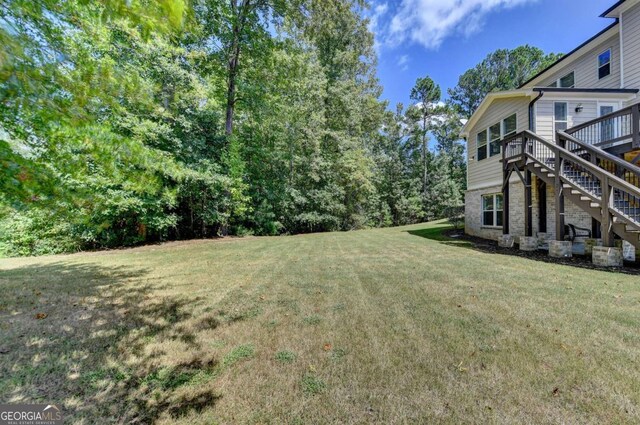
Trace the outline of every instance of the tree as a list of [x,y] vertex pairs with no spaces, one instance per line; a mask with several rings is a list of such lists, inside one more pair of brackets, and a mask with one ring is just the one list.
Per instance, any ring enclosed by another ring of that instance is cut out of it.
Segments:
[[488,93],[494,91],[511,90],[521,86],[530,78],[559,59],[562,55],[553,53],[545,54],[541,49],[527,45],[524,45],[511,50],[507,49],[500,49],[490,54],[479,64],[465,72],[459,79],[457,86],[448,90],[450,97],[449,103],[465,118],[470,117]]
[[418,78],[415,85],[411,91],[410,97],[412,101],[416,102],[415,109],[420,115],[421,125],[420,129],[421,137],[421,149],[423,173],[422,188],[423,196],[426,200],[428,184],[428,134],[431,124],[430,119],[441,97],[441,89],[429,76],[422,78]]
[[204,24],[205,32],[204,43],[219,43],[218,49],[213,52],[215,56],[219,57],[226,74],[225,113],[225,134],[229,137],[234,131],[234,120],[238,101],[243,97],[239,85],[242,75],[242,57],[246,55],[245,62],[250,62],[251,58],[261,53],[268,53],[273,49],[270,45],[272,38],[269,26],[278,24],[281,18],[286,17],[297,21],[301,12],[301,3],[297,0],[290,1],[274,0],[196,0],[195,8],[198,20]]
[[436,116],[437,118],[432,121],[431,132],[434,136],[437,142],[436,148],[439,153],[446,156],[449,160],[449,168],[451,172],[451,177],[456,184],[460,193],[463,194],[466,189],[466,173],[465,144],[461,138],[462,124],[462,117],[456,110],[449,105],[446,105],[437,109]]

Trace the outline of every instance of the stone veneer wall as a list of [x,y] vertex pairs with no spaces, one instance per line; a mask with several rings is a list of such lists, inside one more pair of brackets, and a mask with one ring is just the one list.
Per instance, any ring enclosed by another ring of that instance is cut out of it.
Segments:
[[[493,186],[481,189],[467,191],[465,198],[465,230],[467,234],[497,241],[502,232],[501,228],[482,227],[482,195],[501,192],[501,186]],[[510,184],[510,232],[519,242],[519,237],[525,235],[524,196],[524,186],[520,181],[512,182]],[[592,223],[590,215],[568,200],[565,200],[565,222],[584,228],[591,229]],[[551,240],[555,239],[555,206],[554,189],[552,185],[547,185],[547,238]],[[532,191],[532,201],[533,207],[532,216],[534,237],[540,233],[539,228],[538,186],[539,181],[534,175]]]
[[[578,227],[585,228],[591,230],[592,228],[592,217],[587,213],[567,199],[565,199],[565,224],[572,224]],[[553,185],[547,185],[547,232],[549,235],[549,239],[553,240],[556,239],[556,231],[555,227],[556,223],[555,216],[555,193]],[[538,222],[534,222],[534,230],[537,223]]]
[[[486,227],[482,226],[482,196],[501,192],[502,188],[500,185],[469,191],[467,191],[465,197],[465,230],[467,234],[487,239],[496,240],[502,235],[502,228]],[[510,226],[511,234],[518,237],[524,235],[524,187],[521,182],[510,183]]]

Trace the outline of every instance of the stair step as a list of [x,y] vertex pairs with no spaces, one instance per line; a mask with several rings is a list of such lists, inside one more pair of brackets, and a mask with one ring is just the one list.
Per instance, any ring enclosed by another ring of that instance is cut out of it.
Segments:
[[[581,196],[580,199],[582,201],[589,201],[591,198],[585,196]],[[573,190],[572,193],[574,192]]]
[[590,205],[592,208],[596,208],[600,207],[600,204],[598,203],[591,202]]

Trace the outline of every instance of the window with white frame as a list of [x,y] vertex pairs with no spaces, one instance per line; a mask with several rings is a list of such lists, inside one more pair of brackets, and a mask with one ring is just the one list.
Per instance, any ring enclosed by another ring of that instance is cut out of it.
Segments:
[[514,114],[507,118],[502,121],[502,127],[503,137],[506,137],[515,134],[517,130],[517,116],[518,115]]
[[598,76],[600,80],[606,77],[611,74],[611,48],[602,53],[598,57]]
[[573,71],[569,73],[550,84],[549,87],[570,88],[574,88],[575,86],[575,72]]
[[568,102],[554,102],[554,132],[566,130],[568,127]]
[[482,195],[482,225],[488,227],[501,227],[503,224],[503,196],[500,192],[495,194]]
[[478,161],[501,154],[501,149],[502,139],[508,136],[515,134],[517,130],[517,114],[514,114],[478,133],[476,138],[477,146],[477,159]]
[[488,133],[489,131],[490,151],[490,156],[494,156],[501,153],[501,137],[502,139],[501,130],[501,123],[497,123],[489,127]]
[[479,161],[487,158],[487,131],[485,130],[477,134],[477,160]]

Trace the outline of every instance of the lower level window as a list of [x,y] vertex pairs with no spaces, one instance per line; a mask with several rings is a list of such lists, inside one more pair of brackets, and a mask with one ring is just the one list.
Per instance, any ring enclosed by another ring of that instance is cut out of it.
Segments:
[[483,213],[483,226],[498,227],[503,225],[503,194],[491,194],[489,195],[483,195],[482,199]]

